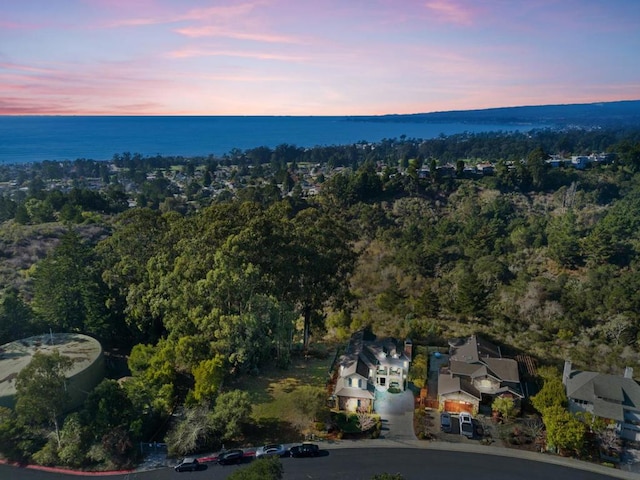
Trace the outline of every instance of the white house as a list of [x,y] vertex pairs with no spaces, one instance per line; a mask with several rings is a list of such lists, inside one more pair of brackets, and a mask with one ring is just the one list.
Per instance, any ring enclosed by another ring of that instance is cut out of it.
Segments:
[[338,377],[336,383],[335,392],[338,402],[338,406],[341,410],[356,411],[372,411],[376,390],[383,391],[393,388],[404,391],[407,385],[407,375],[412,356],[412,343],[408,339],[401,343],[392,338],[378,339],[368,331],[360,330],[352,335],[345,354],[340,359],[338,365]]

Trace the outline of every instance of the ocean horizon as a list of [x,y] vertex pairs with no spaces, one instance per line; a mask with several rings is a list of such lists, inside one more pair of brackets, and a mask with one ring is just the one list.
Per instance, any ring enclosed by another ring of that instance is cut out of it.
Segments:
[[113,159],[114,154],[126,152],[138,153],[144,156],[222,156],[236,149],[245,150],[265,146],[271,148],[284,144],[305,148],[320,146],[347,145],[361,142],[376,143],[386,139],[412,138],[424,140],[467,132],[472,133],[495,131],[526,131],[545,126],[502,124],[441,123],[426,123],[407,121],[386,121],[381,117],[335,116],[0,116],[0,164],[13,164],[84,159],[104,161]]

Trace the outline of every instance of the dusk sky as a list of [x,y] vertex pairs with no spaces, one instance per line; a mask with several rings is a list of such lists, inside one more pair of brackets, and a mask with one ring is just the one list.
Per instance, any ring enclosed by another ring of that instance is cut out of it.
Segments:
[[509,106],[578,103],[640,99],[640,0],[259,0],[255,1],[189,0],[0,0],[0,114],[125,115],[364,115],[474,109]]

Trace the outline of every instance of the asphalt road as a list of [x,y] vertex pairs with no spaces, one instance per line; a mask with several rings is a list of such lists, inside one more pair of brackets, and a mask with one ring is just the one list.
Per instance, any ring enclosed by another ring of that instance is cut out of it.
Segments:
[[[328,479],[370,480],[375,473],[401,473],[406,480],[432,478],[436,479],[453,478],[472,478],[476,480],[550,480],[554,479],[573,480],[604,480],[612,477],[586,471],[551,464],[520,459],[483,454],[417,449],[350,449],[322,451],[324,455],[318,458],[283,458],[283,462],[286,480],[303,479]],[[102,478],[106,480],[198,480],[223,479],[240,466],[227,466],[209,465],[208,469],[203,471],[178,473],[169,468],[158,470],[105,477],[88,477],[45,472],[0,465],[0,480],[77,480],[81,478]]]

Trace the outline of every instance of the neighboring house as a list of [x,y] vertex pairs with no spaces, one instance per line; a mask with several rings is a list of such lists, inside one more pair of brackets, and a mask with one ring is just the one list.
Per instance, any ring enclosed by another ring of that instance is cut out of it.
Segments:
[[640,442],[640,386],[633,378],[633,370],[630,366],[626,368],[623,375],[615,375],[586,371],[574,370],[570,361],[565,361],[562,379],[569,402],[569,409],[572,413],[587,412],[616,424],[616,431],[621,438]]
[[375,398],[375,389],[384,391],[390,388],[396,388],[402,391],[406,390],[408,368],[412,357],[412,344],[410,340],[405,340],[403,344],[392,338],[378,339],[368,331],[360,330],[352,335],[345,354],[338,361],[338,376],[334,393],[337,400],[339,409],[351,411],[372,411]]
[[450,341],[449,364],[441,369],[438,379],[438,398],[439,408],[444,411],[477,413],[481,403],[490,403],[495,397],[504,396],[512,398],[518,403],[524,397],[520,380],[517,361],[509,358],[503,358],[499,347],[474,335],[465,339],[458,339]]

